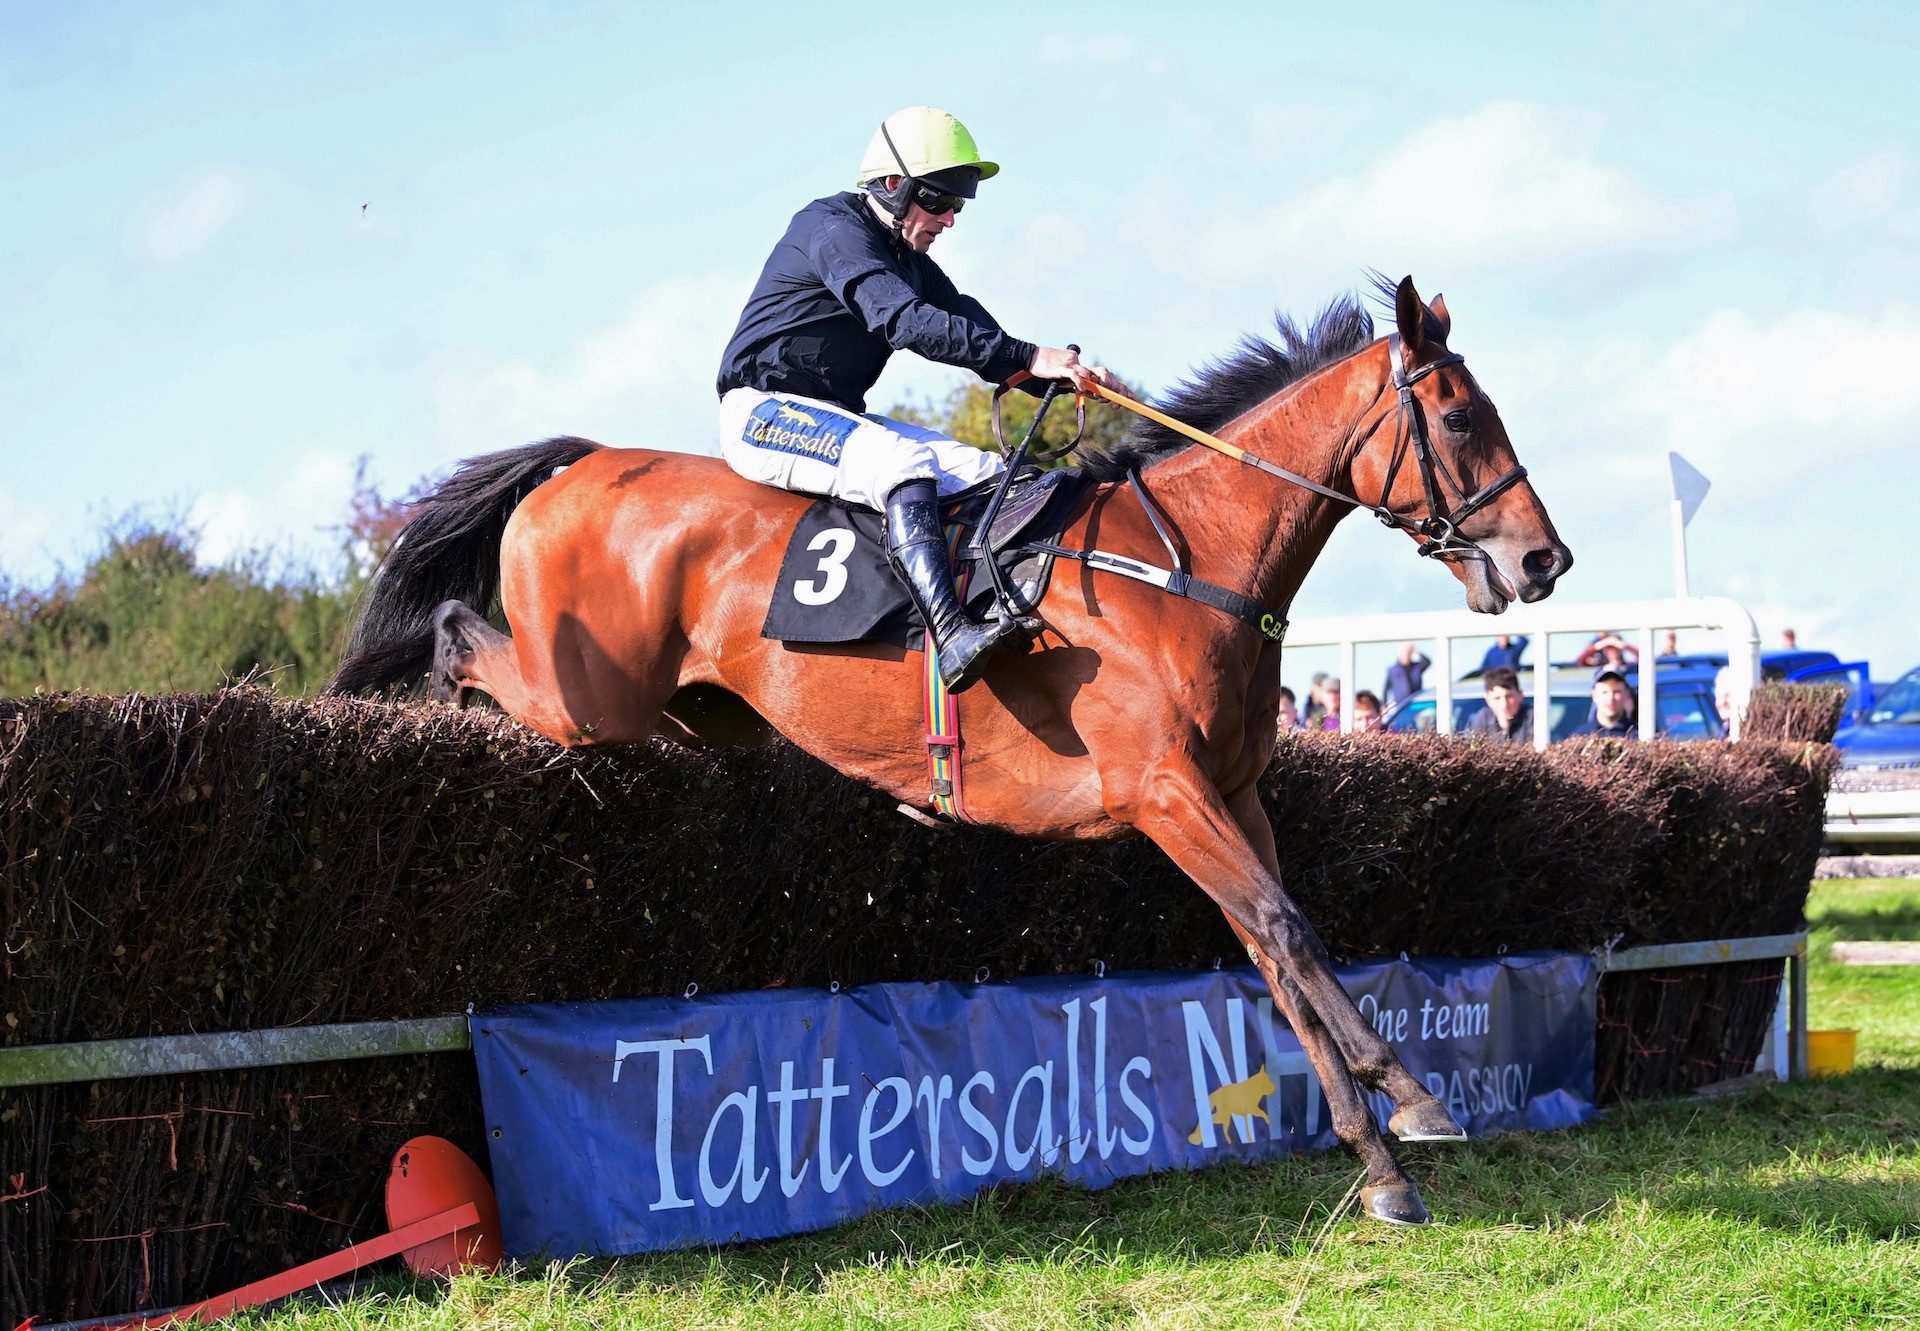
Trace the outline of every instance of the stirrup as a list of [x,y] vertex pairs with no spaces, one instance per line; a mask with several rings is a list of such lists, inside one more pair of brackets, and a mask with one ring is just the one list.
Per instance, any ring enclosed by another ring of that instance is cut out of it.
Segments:
[[986,665],[994,656],[1013,644],[1024,645],[1030,637],[1017,621],[1003,619],[980,624],[969,618],[963,623],[952,627],[944,637],[936,634],[935,640],[942,682],[950,693],[959,694],[978,682]]

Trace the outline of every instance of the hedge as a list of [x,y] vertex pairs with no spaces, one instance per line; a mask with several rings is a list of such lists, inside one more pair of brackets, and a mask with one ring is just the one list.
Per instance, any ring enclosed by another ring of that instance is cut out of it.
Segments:
[[[0,700],[0,856],[4,856],[0,1036],[10,1045],[435,1015],[474,1005],[742,989],[1083,971],[1098,959],[1114,969],[1203,966],[1237,951],[1216,910],[1150,843],[1042,844],[972,828],[935,832],[901,816],[891,802],[785,745],[713,756],[659,744],[618,752],[564,752],[494,714],[341,699],[291,703],[254,688],[212,694]],[[1431,737],[1287,735],[1261,787],[1277,831],[1285,880],[1336,955],[1463,955],[1787,932],[1799,927],[1817,848],[1831,749],[1813,741],[1564,745],[1546,752]],[[439,1131],[485,1160],[470,1059],[439,1057],[0,1091],[0,1323],[178,1302],[303,1260],[384,1228],[379,1199],[387,1155],[410,1134]],[[1614,976],[1603,993],[1600,1084],[1606,1095],[1681,1088],[1750,1067],[1769,1017],[1771,988],[1719,969],[1678,987]],[[1726,1010],[1710,1024],[1676,1018],[1712,1003]]]

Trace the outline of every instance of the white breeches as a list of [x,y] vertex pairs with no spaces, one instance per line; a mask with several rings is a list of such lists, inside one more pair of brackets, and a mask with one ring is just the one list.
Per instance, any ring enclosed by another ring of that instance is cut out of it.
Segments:
[[754,481],[793,491],[841,499],[883,510],[887,495],[903,481],[933,479],[942,495],[954,493],[998,474],[1004,468],[1000,456],[960,442],[932,429],[872,414],[858,415],[833,404],[806,397],[738,388],[723,395],[718,416],[721,456],[735,472]]

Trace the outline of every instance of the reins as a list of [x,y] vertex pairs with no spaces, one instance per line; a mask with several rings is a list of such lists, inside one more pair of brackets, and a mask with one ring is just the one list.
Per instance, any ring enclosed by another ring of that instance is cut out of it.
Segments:
[[[1417,551],[1423,557],[1460,556],[1487,559],[1476,543],[1458,533],[1459,524],[1528,475],[1524,466],[1517,465],[1469,496],[1432,448],[1424,414],[1413,394],[1413,385],[1441,367],[1464,363],[1464,356],[1450,352],[1409,372],[1404,369],[1400,335],[1396,331],[1387,338],[1388,362],[1399,406],[1395,440],[1378,503],[1367,503],[1282,467],[1134,399],[1106,391],[1096,383],[1089,390],[1104,401],[1125,408],[1192,441],[1260,471],[1336,501],[1369,511],[1386,527],[1405,530],[1422,539]],[[1389,505],[1393,484],[1410,445],[1420,471],[1429,515],[1417,520],[1393,511]],[[1442,501],[1439,482],[1442,477],[1461,503],[1448,511]],[[1022,381],[1017,375],[1008,388]]]
[[[1420,540],[1416,551],[1423,557],[1489,558],[1476,542],[1458,532],[1460,524],[1528,475],[1518,464],[1470,495],[1432,447],[1424,412],[1414,396],[1414,385],[1440,368],[1463,363],[1463,356],[1449,352],[1411,371],[1405,370],[1401,339],[1397,331],[1386,338],[1391,381],[1398,397],[1395,437],[1378,502],[1370,503],[1293,472],[1141,402],[1092,384],[1086,391],[1240,463],[1334,501],[1369,511],[1385,526],[1409,532]],[[1095,549],[1076,550],[1045,541],[1027,541],[1025,546],[1158,587],[1170,594],[1197,600],[1244,622],[1275,642],[1283,640],[1287,619],[1241,593],[1191,576],[1136,464],[1126,478],[1170,556],[1171,569]],[[1025,436],[1007,459],[1007,466],[981,520],[979,542],[1003,614],[1018,614],[989,545],[993,522],[1021,465],[1027,460],[1048,408],[1067,387],[1064,380],[1051,380]],[[1409,449],[1420,472],[1427,515],[1418,519],[1393,511],[1390,502],[1394,482]],[[1003,454],[1007,454],[1000,405],[1005,394],[1034,377],[1023,370],[995,388],[991,401],[992,427]],[[1032,454],[1044,460],[1063,456],[1077,446],[1085,430],[1085,393],[1076,393],[1076,432],[1066,444]],[[1449,510],[1442,497],[1442,481],[1459,501]]]

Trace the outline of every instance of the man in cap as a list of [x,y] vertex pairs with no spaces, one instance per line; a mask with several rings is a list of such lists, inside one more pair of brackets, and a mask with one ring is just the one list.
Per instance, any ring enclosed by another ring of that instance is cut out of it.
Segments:
[[1593,713],[1582,727],[1573,733],[1577,736],[1593,735],[1633,740],[1639,738],[1633,693],[1620,666],[1609,664],[1596,669],[1592,690]]
[[935,640],[946,685],[955,693],[976,682],[983,657],[1022,632],[1013,622],[982,624],[969,616],[956,595],[939,513],[939,498],[986,480],[1002,470],[1002,459],[933,430],[869,413],[865,398],[894,350],[911,350],[928,359],[972,370],[989,382],[1003,382],[1020,372],[1085,388],[1090,381],[1125,392],[1106,371],[1084,365],[1071,349],[1041,346],[1008,335],[980,303],[960,292],[927,253],[999,165],[982,157],[971,134],[947,111],[914,106],[885,119],[862,158],[857,189],[815,200],[796,214],[765,264],[724,354],[719,379],[721,455],[736,472],[753,480],[791,490],[839,498],[885,511],[889,552]]

